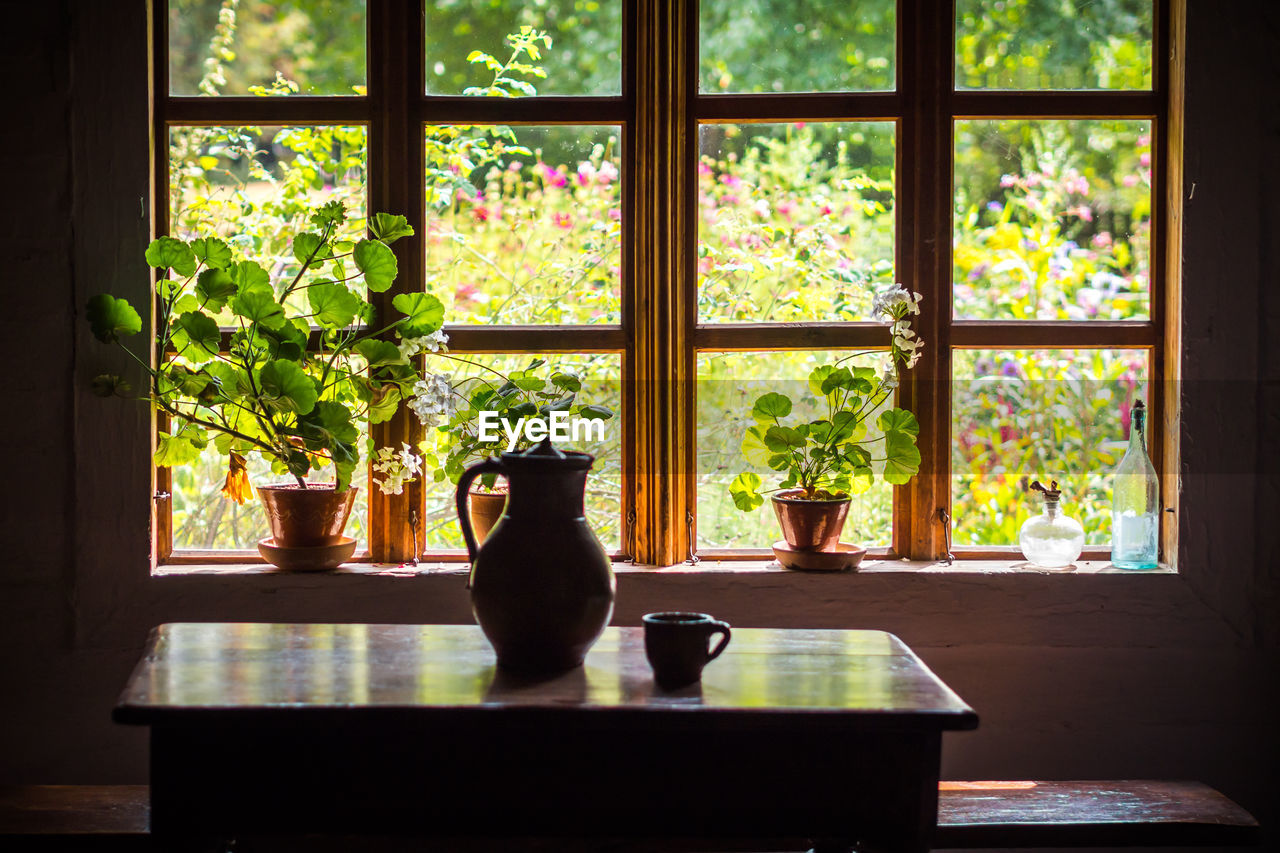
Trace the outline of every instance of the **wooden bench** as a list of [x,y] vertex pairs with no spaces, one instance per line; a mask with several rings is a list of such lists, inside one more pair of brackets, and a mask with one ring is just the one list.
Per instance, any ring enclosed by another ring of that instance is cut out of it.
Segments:
[[[1212,788],[1196,782],[1102,781],[1098,782],[942,782],[940,788],[936,849],[975,848],[1243,846],[1258,844],[1260,827],[1250,814]],[[148,786],[0,786],[0,850],[120,853],[150,850]],[[609,850],[656,849],[654,844],[621,842],[607,845]],[[483,849],[467,842],[448,842],[450,849]],[[674,844],[671,849],[711,849],[706,843],[692,842],[692,847]],[[723,849],[749,850],[753,847],[739,843]],[[430,845],[415,844],[415,849],[430,849]],[[784,849],[774,842],[767,849]],[[323,843],[310,849],[327,849]],[[559,849],[575,848],[571,842]]]
[[1244,846],[1258,844],[1260,830],[1255,819],[1238,805],[1209,786],[1196,782],[1132,781],[1028,782],[941,782],[935,845],[936,849],[965,848]]

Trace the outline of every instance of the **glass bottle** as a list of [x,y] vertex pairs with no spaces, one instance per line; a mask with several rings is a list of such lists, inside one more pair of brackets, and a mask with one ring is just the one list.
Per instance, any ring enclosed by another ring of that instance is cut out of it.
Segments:
[[1145,433],[1146,410],[1142,401],[1137,401],[1133,408],[1128,448],[1116,470],[1113,487],[1112,514],[1112,565],[1122,569],[1152,569],[1158,567],[1157,556],[1159,521],[1159,485],[1157,475],[1146,450]]
[[1044,501],[1043,513],[1026,520],[1019,531],[1019,543],[1026,560],[1042,568],[1063,569],[1070,567],[1082,552],[1084,541],[1084,530],[1078,521],[1062,513],[1059,508],[1060,494],[1056,481],[1051,481],[1051,488],[1046,488],[1036,480],[1029,488],[1042,493]]

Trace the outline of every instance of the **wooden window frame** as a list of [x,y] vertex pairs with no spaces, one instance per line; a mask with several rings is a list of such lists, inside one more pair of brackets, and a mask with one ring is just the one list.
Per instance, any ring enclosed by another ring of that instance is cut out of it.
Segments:
[[[394,245],[401,273],[391,291],[371,296],[376,309],[387,312],[394,295],[422,287],[424,217],[423,126],[430,123],[591,124],[621,126],[623,158],[621,324],[614,326],[446,326],[452,351],[460,353],[616,353],[623,359],[622,548],[617,557],[662,567],[694,558],[696,538],[696,357],[699,352],[888,347],[888,329],[873,323],[698,324],[696,301],[696,145],[699,123],[892,120],[896,126],[895,277],[923,295],[919,327],[927,346],[917,367],[905,375],[897,397],[921,422],[922,469],[908,485],[894,488],[892,546],[871,552],[876,557],[937,560],[947,556],[947,531],[940,510],[951,511],[951,355],[953,348],[1136,348],[1148,353],[1153,462],[1161,474],[1164,506],[1175,507],[1177,500],[1182,63],[1185,0],[1154,0],[1153,83],[1151,91],[1031,91],[955,90],[955,0],[898,0],[894,91],[882,92],[714,95],[698,92],[698,13],[696,0],[631,0],[624,2],[621,95],[498,99],[425,95],[423,0],[368,0],[366,40],[367,96],[191,97],[169,95],[167,2],[152,0],[154,233],[168,233],[168,135],[170,126],[255,124],[362,125],[368,128],[368,208],[406,214],[417,234]],[[954,320],[951,300],[954,125],[964,119],[1088,119],[1106,117],[1151,121],[1154,167],[1150,261],[1151,315],[1148,320],[1059,322]],[[422,484],[414,482],[399,496],[369,490],[369,561],[401,563],[423,552],[408,521],[424,506]],[[253,561],[248,552],[173,551],[169,470],[156,470],[155,560],[167,564]],[[404,406],[393,419],[372,429],[377,444],[394,446],[422,438],[421,426]],[[961,547],[951,549],[961,559],[1014,559],[1017,548]],[[1177,524],[1168,517],[1161,522],[1161,559],[1173,563]],[[768,559],[765,548],[703,551],[714,559]],[[1088,547],[1081,559],[1108,559],[1109,549]],[[432,560],[463,561],[465,553],[426,554]]]

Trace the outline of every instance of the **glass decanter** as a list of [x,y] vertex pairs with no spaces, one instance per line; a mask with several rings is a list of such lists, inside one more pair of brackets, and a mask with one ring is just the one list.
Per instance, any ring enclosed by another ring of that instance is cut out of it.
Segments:
[[1112,515],[1112,565],[1122,569],[1152,569],[1157,567],[1159,520],[1159,485],[1156,471],[1146,451],[1145,436],[1146,409],[1142,401],[1137,401],[1133,407],[1128,449],[1116,469],[1113,486]]
[[1026,520],[1019,531],[1019,544],[1024,555],[1028,561],[1042,568],[1055,569],[1068,569],[1082,552],[1084,541],[1084,530],[1078,521],[1062,513],[1059,508],[1060,494],[1056,480],[1051,482],[1051,487],[1047,488],[1037,481],[1033,481],[1030,488],[1043,494],[1044,505],[1042,513]]

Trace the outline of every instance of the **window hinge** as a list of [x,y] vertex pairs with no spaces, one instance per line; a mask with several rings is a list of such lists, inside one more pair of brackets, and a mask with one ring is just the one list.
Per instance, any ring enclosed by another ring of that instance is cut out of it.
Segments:
[[411,531],[412,543],[412,553],[408,565],[416,567],[419,565],[418,554],[418,534],[417,530],[418,516],[416,509],[410,509],[408,520]]

